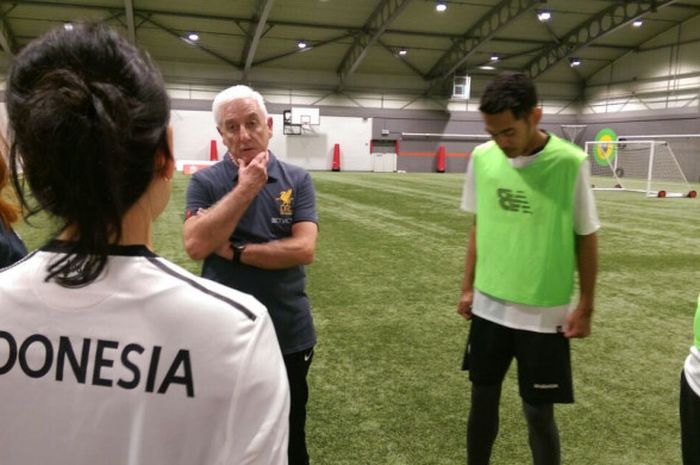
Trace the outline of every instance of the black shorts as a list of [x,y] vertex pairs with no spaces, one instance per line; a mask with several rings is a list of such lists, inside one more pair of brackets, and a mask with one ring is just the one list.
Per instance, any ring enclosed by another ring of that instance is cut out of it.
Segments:
[[520,395],[529,404],[556,403],[573,403],[573,391],[569,340],[561,333],[543,333],[509,328],[473,315],[462,368],[470,372],[469,378],[474,384],[487,385],[501,384],[513,358],[518,361],[518,376]]
[[681,445],[683,461],[683,465],[691,465],[700,463],[700,444],[698,440],[700,433],[700,398],[688,384],[684,370],[681,374],[680,401],[679,405],[680,411],[681,435]]

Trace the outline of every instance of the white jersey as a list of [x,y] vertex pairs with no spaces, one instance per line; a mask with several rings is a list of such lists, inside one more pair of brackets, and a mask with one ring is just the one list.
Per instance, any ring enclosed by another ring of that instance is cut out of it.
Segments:
[[696,395],[700,397],[700,350],[694,345],[690,347],[690,352],[685,361],[684,366],[684,373],[689,386],[690,386]]
[[[563,330],[570,308],[569,304],[553,307],[541,307],[505,301],[483,293],[475,288],[472,312],[482,318],[511,328],[546,333],[555,333]],[[587,159],[581,163],[575,186],[574,203],[574,232],[579,235],[587,235],[595,232],[601,227],[590,183],[590,169]],[[476,207],[476,192],[472,158],[470,158],[466,172],[463,193],[461,203],[461,208],[466,211],[477,214]],[[537,158],[540,153],[508,159],[515,168],[522,168],[527,166]]]
[[285,370],[275,333],[265,307],[253,297],[196,276],[153,254],[143,246],[114,247],[104,273],[94,283],[73,290],[45,280],[47,265],[60,257],[61,242],[54,242],[0,273],[0,462],[4,465],[100,465],[287,464],[289,393]]

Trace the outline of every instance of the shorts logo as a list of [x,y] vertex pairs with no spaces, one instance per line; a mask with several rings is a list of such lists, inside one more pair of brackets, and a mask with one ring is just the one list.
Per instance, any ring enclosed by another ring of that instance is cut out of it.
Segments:
[[524,192],[525,191],[514,191],[510,189],[502,188],[498,188],[497,192],[499,199],[499,203],[502,208],[507,211],[520,212],[526,214],[532,214],[529,202]]
[[558,389],[560,385],[556,384],[534,384],[533,387],[535,389]]
[[292,187],[286,190],[281,192],[279,196],[276,200],[278,200],[280,204],[280,215],[285,216],[292,216],[292,210],[293,192]]

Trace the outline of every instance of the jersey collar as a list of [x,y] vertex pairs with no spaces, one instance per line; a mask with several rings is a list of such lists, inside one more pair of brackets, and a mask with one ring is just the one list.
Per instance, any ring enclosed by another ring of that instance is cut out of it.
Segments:
[[[114,256],[131,256],[156,257],[158,256],[143,244],[136,244],[134,245],[109,245],[107,250],[109,255]],[[52,239],[39,249],[42,251],[57,253],[72,253],[72,243],[64,240]]]

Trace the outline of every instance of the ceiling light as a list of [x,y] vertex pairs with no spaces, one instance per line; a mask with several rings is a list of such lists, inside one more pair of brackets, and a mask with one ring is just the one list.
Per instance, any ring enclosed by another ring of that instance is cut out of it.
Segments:
[[305,49],[307,47],[307,43],[303,40],[299,40],[297,43],[298,48],[301,49]]
[[187,38],[191,41],[197,41],[199,40],[199,36],[198,34],[194,32],[190,32],[189,34],[188,32]]
[[68,31],[72,31],[74,27],[72,23],[64,23],[64,29]]
[[551,19],[551,10],[546,9],[542,9],[537,11],[537,17],[539,21],[544,22],[545,22]]
[[637,19],[633,21],[632,26],[637,27],[641,27],[643,24],[643,20],[641,19]]
[[492,54],[490,58],[491,63],[492,62],[496,62],[500,60],[500,59],[499,55],[495,54]]
[[399,48],[398,54],[401,56],[405,56],[408,52],[406,48],[401,48],[400,50]]
[[571,67],[576,67],[581,65],[581,59],[577,57],[571,57],[570,56],[569,61]]
[[443,12],[447,10],[447,6],[446,2],[442,1],[437,1],[435,7],[436,11],[441,12]]
[[479,69],[490,71],[497,69],[493,66],[487,65],[483,65],[478,67],[480,68]]

